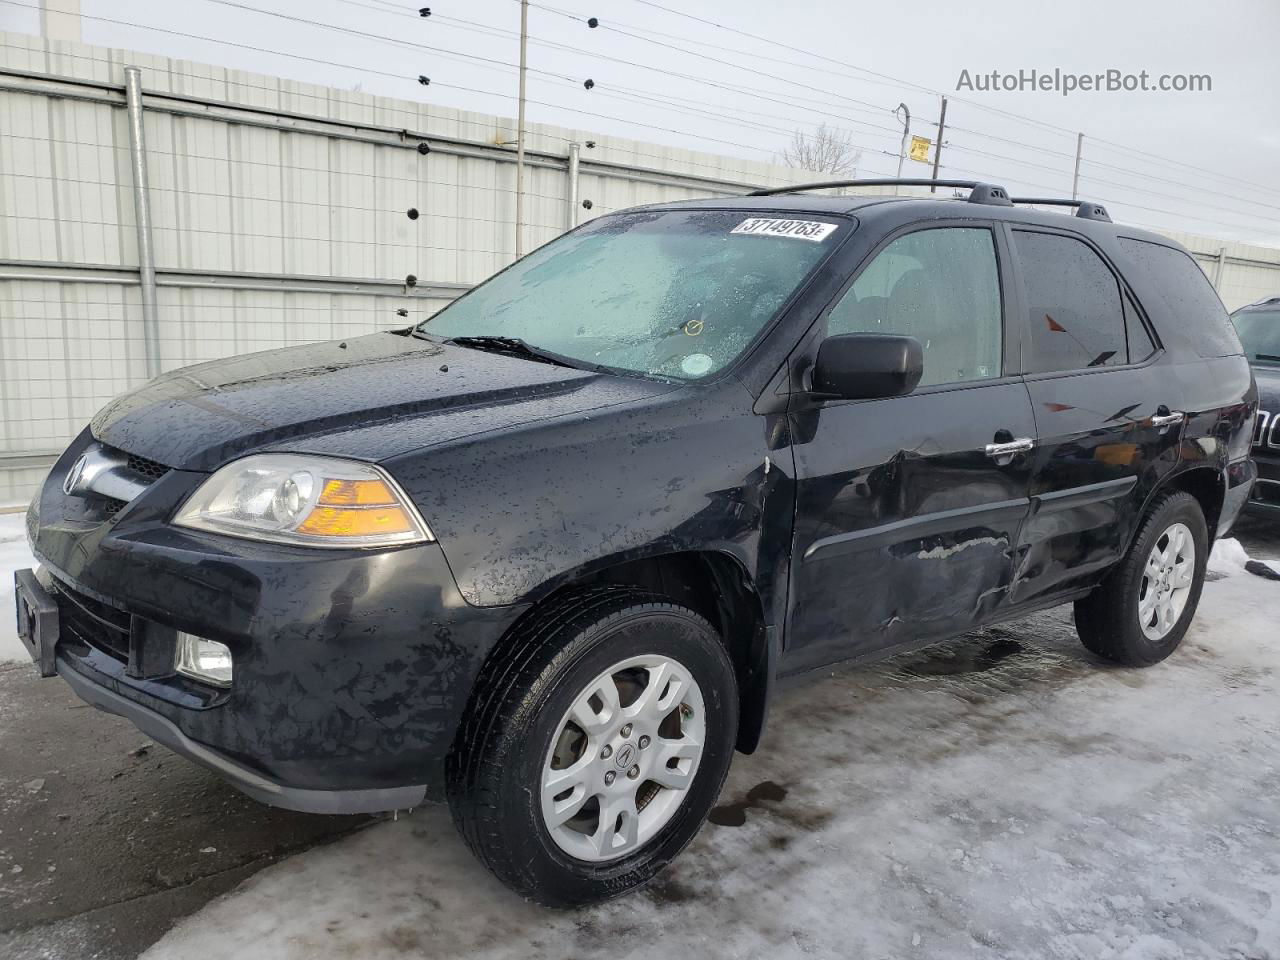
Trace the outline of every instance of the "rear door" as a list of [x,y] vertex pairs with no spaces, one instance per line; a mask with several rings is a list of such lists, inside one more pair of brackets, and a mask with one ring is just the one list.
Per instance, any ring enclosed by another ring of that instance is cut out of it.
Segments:
[[827,335],[858,332],[907,334],[918,338],[924,348],[925,374],[917,390],[907,397],[854,401],[795,400],[790,414],[797,487],[786,671],[794,672],[908,642],[951,635],[994,615],[1006,602],[1012,571],[1012,547],[1028,508],[1028,455],[991,444],[1031,446],[1035,428],[1025,387],[1019,376],[1004,373],[1009,351],[1004,309],[1008,265],[999,232],[988,222],[943,222],[891,236],[823,317],[806,348],[816,354],[816,341]]
[[1152,332],[1118,273],[1095,245],[1072,232],[1017,226],[1010,231],[1020,285],[1023,367],[1036,422],[1036,448],[1032,459],[1031,512],[1021,537],[1013,594],[1015,602],[1033,604],[1096,579],[1098,573],[1119,558],[1129,540],[1142,503],[1161,475],[1176,465],[1185,412],[1180,409],[1181,388],[1166,364],[1159,363],[1160,353]]

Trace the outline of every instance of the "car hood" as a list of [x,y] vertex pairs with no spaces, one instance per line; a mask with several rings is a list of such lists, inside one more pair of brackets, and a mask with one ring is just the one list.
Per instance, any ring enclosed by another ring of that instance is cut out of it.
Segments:
[[[108,404],[93,419],[90,432],[101,442],[173,468],[208,471],[237,456],[260,449],[307,449],[377,461],[415,449],[529,422],[625,403],[672,389],[668,384],[585,371],[390,333],[380,333],[345,340],[279,349],[200,364],[166,374]],[[368,430],[373,424],[385,427],[394,423],[395,429]]]

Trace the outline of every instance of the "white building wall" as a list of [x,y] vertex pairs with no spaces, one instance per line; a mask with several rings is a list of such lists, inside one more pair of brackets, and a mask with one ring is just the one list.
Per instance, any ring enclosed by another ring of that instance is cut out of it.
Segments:
[[[391,328],[429,315],[457,291],[510,263],[514,253],[514,122],[510,119],[340,90],[145,54],[0,32],[0,505],[27,498],[49,462],[104,402],[146,379],[129,138],[122,88],[125,65],[141,67],[146,109],[144,118],[158,290],[161,369],[234,354]],[[585,144],[579,195],[593,204],[579,219],[643,203],[740,193],[750,186],[782,185],[816,177],[789,168],[534,123],[527,136],[532,165],[526,170],[526,250],[553,238],[568,227],[566,158],[571,141]],[[1213,278],[1225,245],[1220,287],[1230,308],[1280,290],[1280,251],[1180,235]],[[425,135],[433,150],[424,157],[402,131]]]

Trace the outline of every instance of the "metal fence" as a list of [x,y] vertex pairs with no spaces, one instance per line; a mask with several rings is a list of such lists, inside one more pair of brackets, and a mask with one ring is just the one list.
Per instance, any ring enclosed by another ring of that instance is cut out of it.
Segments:
[[[386,329],[421,318],[512,260],[514,249],[515,123],[504,118],[373,96],[147,55],[0,32],[0,505],[25,500],[61,448],[109,398],[164,370],[239,353]],[[731,194],[813,178],[785,167],[536,124],[528,126],[524,248],[532,249],[584,218],[635,204]],[[1200,258],[1231,306],[1280,291],[1280,251],[1178,235]]]

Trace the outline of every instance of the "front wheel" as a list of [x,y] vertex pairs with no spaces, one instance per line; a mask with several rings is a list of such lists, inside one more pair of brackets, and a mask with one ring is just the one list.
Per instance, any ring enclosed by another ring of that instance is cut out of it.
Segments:
[[1166,658],[1177,648],[1193,619],[1202,590],[1209,549],[1207,527],[1199,502],[1183,491],[1162,496],[1149,511],[1127,554],[1096,590],[1075,604],[1075,622],[1083,644],[1095,654],[1128,666],[1150,666]]
[[734,671],[718,634],[702,616],[662,597],[628,588],[594,588],[541,613],[522,626],[479,686],[449,765],[449,799],[455,822],[472,852],[505,883],[524,896],[552,906],[571,906],[615,897],[649,880],[693,838],[715,801],[726,774],[736,738],[738,707]]

